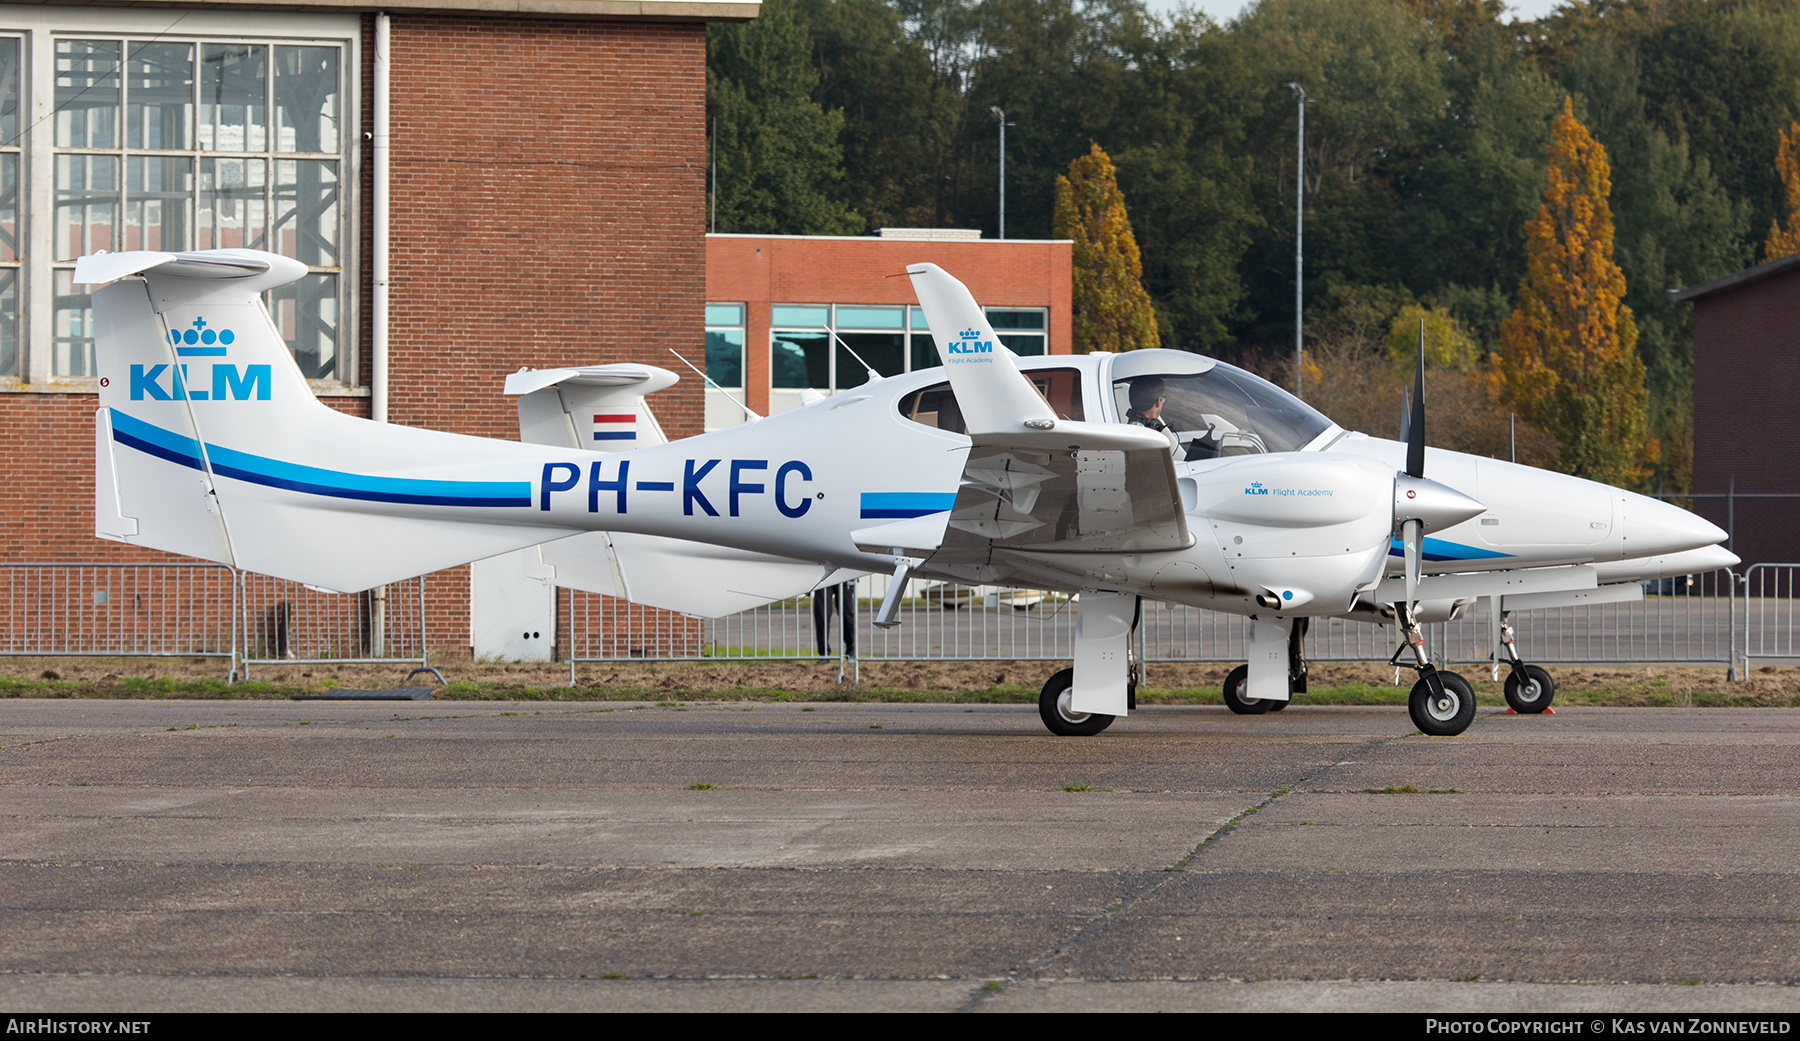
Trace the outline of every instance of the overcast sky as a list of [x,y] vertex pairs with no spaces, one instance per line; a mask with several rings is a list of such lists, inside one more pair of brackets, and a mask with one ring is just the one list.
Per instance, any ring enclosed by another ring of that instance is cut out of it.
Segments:
[[[1223,23],[1237,17],[1252,0],[1187,0],[1212,16],[1214,20]],[[1557,5],[1558,0],[1509,0],[1508,7],[1513,18],[1531,20],[1542,16]],[[1147,5],[1151,10],[1161,13],[1169,12],[1178,5],[1179,0],[1147,0]]]

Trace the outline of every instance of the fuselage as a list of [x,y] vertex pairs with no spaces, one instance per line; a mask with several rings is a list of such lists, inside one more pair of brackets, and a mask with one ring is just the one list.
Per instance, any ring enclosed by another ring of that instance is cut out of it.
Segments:
[[[1148,378],[1165,382],[1169,403],[1161,417],[1168,425],[1191,541],[1187,548],[1150,553],[1079,553],[999,548],[974,556],[945,551],[926,560],[919,574],[959,582],[1025,585],[1056,590],[1113,589],[1199,606],[1250,614],[1272,597],[1287,614],[1339,615],[1380,578],[1399,573],[1401,560],[1389,505],[1394,473],[1404,466],[1404,444],[1344,430],[1278,388],[1231,366],[1175,351],[1022,358],[1019,365],[1063,419],[1126,423],[1130,386]],[[579,511],[641,501],[664,519],[678,503],[688,537],[860,570],[888,571],[892,559],[859,549],[851,533],[889,520],[949,509],[970,449],[942,368],[875,381],[762,421],[615,457],[602,468],[598,491],[585,467],[560,469],[540,482],[546,505]],[[1645,496],[1563,474],[1432,448],[1426,455],[1426,476],[1482,502],[1488,512],[1426,535],[1424,572],[1437,574],[1599,563],[1617,580],[1700,560],[1725,533],[1693,514]],[[633,529],[629,509],[612,523],[617,530]],[[633,464],[622,487],[619,460]]]

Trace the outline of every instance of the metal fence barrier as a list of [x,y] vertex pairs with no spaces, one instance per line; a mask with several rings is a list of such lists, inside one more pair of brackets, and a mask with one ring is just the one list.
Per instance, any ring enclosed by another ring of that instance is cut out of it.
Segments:
[[[356,595],[332,593],[215,564],[0,563],[0,656],[209,656],[228,660],[232,680],[247,675],[249,665],[397,663],[432,672],[425,640],[425,582],[422,576]],[[1068,661],[1072,656],[1078,604],[1063,595],[1023,589],[937,585],[915,587],[901,609],[902,626],[880,630],[871,624],[889,578],[872,575],[827,592],[824,608],[808,595],[718,619],[700,619],[587,593],[559,589],[560,648],[574,684],[579,663],[639,661],[839,661],[841,677],[855,679],[860,661]],[[1751,659],[1800,659],[1800,564],[1757,564],[1738,577],[1725,570],[1647,584],[1643,601],[1516,613],[1512,619],[1521,656],[1532,663],[1728,663],[1736,677]],[[1145,663],[1244,661],[1247,649],[1246,619],[1184,606],[1145,602],[1139,650]],[[1398,646],[1394,627],[1318,618],[1307,637],[1308,658],[1317,661],[1382,661]],[[1428,649],[1443,664],[1495,663],[1490,601],[1482,600],[1457,620],[1425,626]]]
[[1765,658],[1800,659],[1800,589],[1795,585],[1800,576],[1800,564],[1771,563],[1751,565],[1744,577],[1744,631],[1743,654],[1746,664],[1750,659]]
[[291,664],[302,661],[324,664],[414,664],[415,672],[428,671],[444,679],[430,664],[425,638],[425,578],[421,576],[354,594],[322,591],[296,582],[258,574],[240,573],[238,579],[243,638],[242,671],[247,678],[249,665]]
[[208,657],[228,659],[233,676],[238,670],[238,589],[231,568],[218,564],[113,564],[47,562],[0,564],[0,656]]
[[[822,645],[812,597],[783,601],[720,619],[696,619],[584,594],[569,596],[567,640],[571,684],[577,662],[666,661],[841,660],[843,676],[854,678],[861,661],[1068,661],[1072,655],[1078,605],[1065,595],[1003,587],[931,585],[913,589],[900,608],[901,625],[887,630],[872,626],[874,613],[886,592],[888,576],[868,576],[854,582],[833,606]],[[1512,619],[1520,653],[1532,663],[1732,663],[1741,623],[1731,571],[1720,571],[1648,583],[1642,601],[1516,612]],[[1243,617],[1147,600],[1140,627],[1140,652],[1145,663],[1240,662],[1247,656],[1248,622]],[[1308,658],[1317,661],[1385,661],[1399,645],[1395,627],[1336,619],[1315,619],[1307,639]],[[1433,659],[1445,664],[1485,663],[1499,675],[1490,599],[1470,605],[1459,619],[1423,627]],[[848,632],[840,636],[840,603],[851,604]],[[1800,632],[1800,621],[1790,606],[1785,618]],[[1782,595],[1793,598],[1791,575]]]

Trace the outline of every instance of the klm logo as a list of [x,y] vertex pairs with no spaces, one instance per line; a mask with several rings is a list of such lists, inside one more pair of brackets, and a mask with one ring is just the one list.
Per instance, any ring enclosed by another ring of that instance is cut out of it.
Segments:
[[1244,494],[1249,495],[1268,495],[1270,491],[1259,482],[1253,482],[1251,486],[1245,489]]
[[967,329],[958,333],[959,340],[951,342],[946,348],[947,354],[991,354],[995,348],[993,342],[980,340],[980,331],[973,329]]
[[[134,364],[130,366],[129,398],[134,401],[210,400],[267,401],[271,398],[272,366],[268,364],[234,365],[223,361],[210,364],[210,377],[200,376],[198,386],[187,362],[176,365],[160,364],[149,366]],[[196,318],[191,328],[169,332],[169,340],[179,358],[223,358],[236,337],[233,331],[211,329],[204,318]]]

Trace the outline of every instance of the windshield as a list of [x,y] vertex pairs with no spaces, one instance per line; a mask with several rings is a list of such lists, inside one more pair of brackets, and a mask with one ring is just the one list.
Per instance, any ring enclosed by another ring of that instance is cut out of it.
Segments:
[[1174,434],[1181,447],[1177,457],[1187,461],[1224,456],[1300,450],[1332,425],[1330,420],[1287,392],[1246,371],[1221,362],[1198,374],[1146,374],[1116,381],[1113,388],[1119,414],[1129,422],[1151,425],[1158,419]]

